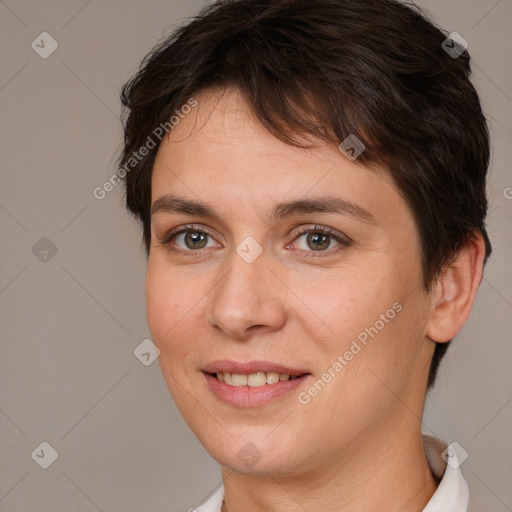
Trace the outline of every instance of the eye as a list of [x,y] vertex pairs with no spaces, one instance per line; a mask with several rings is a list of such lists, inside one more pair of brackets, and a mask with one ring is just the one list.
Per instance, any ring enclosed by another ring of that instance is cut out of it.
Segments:
[[[343,235],[329,228],[321,226],[314,226],[313,228],[309,227],[305,227],[298,232],[294,240],[302,238],[303,242],[302,246],[298,249],[308,252],[327,253],[337,252],[350,244],[350,240]],[[338,245],[338,249],[328,250],[334,240]],[[311,254],[307,257],[316,257],[316,254]]]
[[[212,239],[212,237],[209,232],[203,229],[199,229],[194,226],[184,226],[181,230],[169,233],[164,238],[160,243],[165,246],[169,246],[169,249],[175,252],[197,252],[202,249],[209,248],[208,241]],[[178,246],[178,249],[173,249],[172,245]]]

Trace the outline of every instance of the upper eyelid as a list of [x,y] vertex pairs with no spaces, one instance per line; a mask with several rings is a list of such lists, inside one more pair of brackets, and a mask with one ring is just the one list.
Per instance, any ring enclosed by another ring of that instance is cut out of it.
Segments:
[[179,234],[185,233],[191,231],[203,232],[207,234],[212,237],[213,237],[212,231],[209,229],[194,225],[186,225],[170,230],[164,234],[162,238],[163,238],[162,242],[165,243],[169,241],[173,237]]

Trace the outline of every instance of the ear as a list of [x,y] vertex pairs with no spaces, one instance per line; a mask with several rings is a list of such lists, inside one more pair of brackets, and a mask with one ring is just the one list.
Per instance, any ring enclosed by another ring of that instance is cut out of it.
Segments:
[[440,343],[449,341],[459,332],[469,317],[482,276],[485,251],[485,244],[482,235],[479,231],[475,231],[472,236],[460,250],[453,262],[449,263],[443,270],[432,293],[432,306],[429,321],[427,325],[426,335],[434,341]]

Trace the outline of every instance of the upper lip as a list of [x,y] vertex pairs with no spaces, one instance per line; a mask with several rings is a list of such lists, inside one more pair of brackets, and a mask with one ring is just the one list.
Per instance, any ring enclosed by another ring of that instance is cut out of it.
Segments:
[[207,373],[215,373],[219,372],[226,373],[247,374],[256,373],[260,371],[265,372],[274,372],[282,374],[288,374],[292,376],[298,376],[309,373],[306,369],[292,368],[284,365],[269,361],[256,361],[240,362],[228,360],[219,360],[208,363],[202,370]]

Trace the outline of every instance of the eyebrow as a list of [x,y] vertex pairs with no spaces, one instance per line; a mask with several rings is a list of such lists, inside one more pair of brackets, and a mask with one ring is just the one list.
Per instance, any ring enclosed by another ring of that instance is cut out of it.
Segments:
[[[371,213],[359,205],[348,200],[335,196],[321,196],[305,199],[297,199],[275,204],[271,210],[263,217],[266,222],[271,223],[297,214],[314,213],[335,213],[349,216],[363,222],[376,224],[376,219]],[[194,215],[209,218],[222,223],[221,216],[217,213],[212,205],[208,203],[204,203],[170,194],[166,194],[155,200],[151,207],[151,216],[162,213]]]

